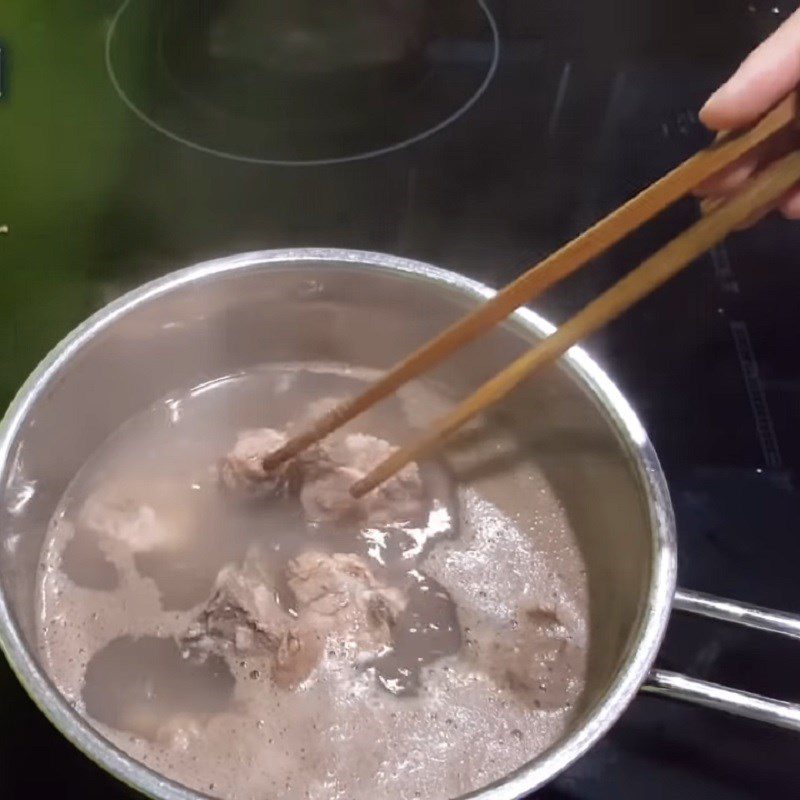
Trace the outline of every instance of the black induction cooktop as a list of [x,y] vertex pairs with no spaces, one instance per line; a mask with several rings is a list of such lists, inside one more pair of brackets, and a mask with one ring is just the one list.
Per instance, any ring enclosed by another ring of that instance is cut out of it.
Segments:
[[[91,310],[150,277],[210,257],[253,249],[316,245],[380,250],[432,262],[496,286],[504,283],[710,140],[695,116],[705,97],[749,49],[793,10],[780,0],[541,0],[326,3],[304,0],[260,2],[3,0],[0,10],[0,270],[0,403],[5,404],[44,352]],[[678,520],[681,586],[800,613],[800,345],[796,317],[800,294],[800,225],[770,219],[724,244],[593,339],[588,348],[613,374],[646,423],[668,477]],[[605,740],[537,796],[581,800],[597,798],[788,798],[800,795],[800,738],[793,734],[705,709],[639,696]],[[4,796],[123,797],[132,793],[85,759],[50,726],[1,663],[0,793]],[[800,701],[800,643],[675,614],[659,659],[660,666],[783,699]],[[559,321],[698,216],[695,202],[688,199],[535,304],[547,316]]]

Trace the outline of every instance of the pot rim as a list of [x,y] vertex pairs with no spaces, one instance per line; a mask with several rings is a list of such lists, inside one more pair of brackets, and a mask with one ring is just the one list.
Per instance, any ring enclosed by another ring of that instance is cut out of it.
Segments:
[[[562,359],[608,415],[627,454],[637,470],[648,504],[653,545],[652,571],[645,607],[636,633],[605,696],[562,741],[531,762],[491,784],[461,797],[488,800],[515,800],[540,787],[579,758],[604,735],[624,711],[645,680],[663,639],[675,589],[677,556],[675,521],[666,481],[654,449],[635,412],[607,373],[580,346],[573,346]],[[171,291],[233,273],[272,269],[289,270],[308,262],[382,270],[449,287],[474,298],[489,299],[496,291],[474,280],[422,262],[375,252],[332,248],[289,248],[251,252],[213,259],[168,274],[134,289],[97,311],[60,341],[45,357],[21,387],[0,423],[0,476],[6,472],[12,456],[11,447],[31,408],[66,364],[100,332],[132,310]],[[4,592],[0,589],[0,646],[22,686],[53,725],[88,757],[124,783],[157,800],[194,800],[206,796],[165,778],[115,747],[73,709],[32,657],[13,618]],[[536,334],[548,336],[556,327],[529,308],[520,308],[512,317]]]

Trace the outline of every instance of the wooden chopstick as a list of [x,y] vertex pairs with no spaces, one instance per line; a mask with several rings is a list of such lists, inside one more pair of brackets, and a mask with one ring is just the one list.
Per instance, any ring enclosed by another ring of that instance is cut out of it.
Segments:
[[798,96],[793,92],[777,105],[754,126],[741,132],[724,134],[706,149],[696,154],[501,290],[490,300],[431,340],[393,368],[359,395],[334,408],[265,459],[264,470],[270,470],[296,455],[389,395],[411,379],[435,366],[454,352],[496,325],[517,309],[600,254],[703,182],[794,121],[798,113]]
[[537,345],[481,387],[453,410],[441,418],[417,441],[397,451],[351,488],[353,497],[362,496],[386,480],[411,461],[419,459],[435,450],[459,427],[500,400],[536,370],[553,361],[573,345],[619,315],[665,282],[718,242],[755,212],[769,206],[800,180],[800,151],[795,151],[777,161],[751,182],[742,192],[708,214],[642,263]]

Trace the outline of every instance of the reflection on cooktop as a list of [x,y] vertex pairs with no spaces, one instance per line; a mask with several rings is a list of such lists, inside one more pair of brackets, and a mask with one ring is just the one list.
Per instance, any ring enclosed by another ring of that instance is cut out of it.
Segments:
[[400,149],[428,137],[457,120],[478,100],[492,80],[500,54],[497,24],[483,0],[348,0],[208,0],[125,0],[112,19],[106,42],[106,67],[117,94],[140,119],[169,138],[209,154],[241,161],[270,164],[307,165],[364,159]]

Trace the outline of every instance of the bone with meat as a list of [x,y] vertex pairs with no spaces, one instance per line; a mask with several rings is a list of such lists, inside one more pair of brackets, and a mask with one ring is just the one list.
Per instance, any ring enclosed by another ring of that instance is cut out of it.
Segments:
[[348,492],[353,483],[363,477],[392,452],[392,446],[385,440],[365,434],[352,434],[317,445],[268,473],[263,467],[263,460],[287,441],[286,434],[273,429],[262,429],[241,432],[232,450],[222,461],[219,469],[220,479],[225,489],[245,497],[269,497],[298,495],[307,518],[311,523],[351,520],[372,528],[392,524],[420,524],[424,519],[427,509],[418,465],[412,463],[364,498],[354,499]]

